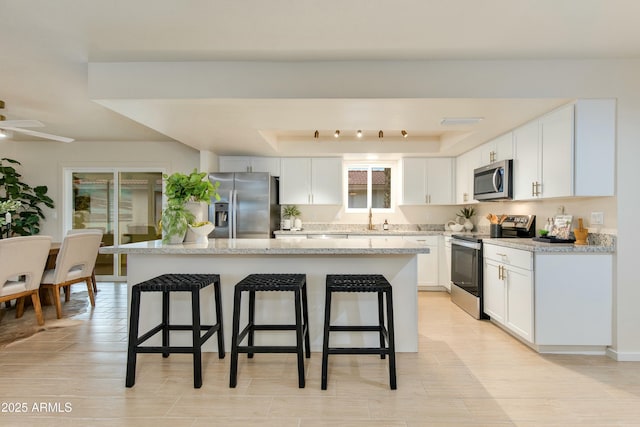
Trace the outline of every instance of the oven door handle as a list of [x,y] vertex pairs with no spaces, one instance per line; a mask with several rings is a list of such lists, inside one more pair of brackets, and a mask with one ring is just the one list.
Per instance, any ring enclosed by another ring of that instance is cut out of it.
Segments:
[[451,244],[473,249],[478,250],[482,249],[481,248],[481,243],[471,242],[459,240],[452,238],[451,240]]

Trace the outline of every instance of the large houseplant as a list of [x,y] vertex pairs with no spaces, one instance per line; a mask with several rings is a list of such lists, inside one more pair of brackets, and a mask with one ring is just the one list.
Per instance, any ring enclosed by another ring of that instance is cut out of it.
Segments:
[[0,202],[13,201],[21,203],[13,210],[11,216],[11,231],[12,235],[26,236],[40,233],[40,220],[45,218],[44,212],[41,205],[54,209],[54,202],[47,194],[48,190],[47,186],[37,186],[33,187],[21,181],[21,176],[13,165],[22,165],[18,161],[4,157],[0,161]]
[[207,172],[199,172],[195,168],[189,175],[178,172],[168,175],[163,173],[163,178],[165,182],[165,194],[167,198],[167,205],[162,213],[163,243],[179,243],[183,240],[188,228],[188,225],[195,220],[201,221],[185,206],[190,202],[204,202],[209,204],[213,198],[219,201],[220,197],[216,189],[221,185],[217,182],[215,184],[206,179]]

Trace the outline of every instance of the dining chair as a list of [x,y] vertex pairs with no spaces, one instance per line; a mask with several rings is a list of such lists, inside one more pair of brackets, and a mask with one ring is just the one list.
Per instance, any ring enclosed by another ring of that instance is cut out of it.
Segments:
[[63,239],[54,269],[45,270],[41,282],[41,287],[48,289],[51,297],[55,303],[57,318],[62,318],[62,308],[60,298],[60,288],[65,288],[67,302],[69,298],[71,284],[83,282],[87,283],[87,289],[91,305],[95,306],[92,276],[102,237],[102,231],[90,229],[80,233],[67,234]]
[[16,312],[16,318],[22,317],[24,310],[24,298],[30,295],[34,307],[38,325],[44,325],[44,320],[40,303],[39,292],[40,280],[42,276],[52,240],[50,236],[26,236],[0,239],[0,303],[17,299]]
[[[67,235],[72,234],[77,234],[84,233],[88,231],[99,231],[103,233],[102,229],[72,229],[68,230]],[[95,272],[95,266],[91,277],[94,293],[94,295],[98,292],[97,283]],[[65,293],[65,300],[68,301],[68,299],[69,293]]]

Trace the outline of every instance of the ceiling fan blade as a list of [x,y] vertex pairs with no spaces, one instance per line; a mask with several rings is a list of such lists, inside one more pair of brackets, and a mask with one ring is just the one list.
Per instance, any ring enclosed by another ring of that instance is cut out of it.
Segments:
[[35,120],[5,120],[0,122],[0,127],[3,128],[15,127],[24,128],[40,127],[44,127],[44,124],[42,122]]
[[45,133],[33,131],[25,129],[12,127],[4,127],[1,123],[2,129],[10,130],[16,132],[18,132],[37,137],[47,139],[68,143],[75,140],[72,138],[64,137]]

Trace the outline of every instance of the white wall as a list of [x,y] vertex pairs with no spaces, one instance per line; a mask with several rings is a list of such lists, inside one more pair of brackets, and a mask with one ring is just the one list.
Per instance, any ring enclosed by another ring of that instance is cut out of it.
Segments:
[[62,172],[64,167],[148,167],[166,171],[170,173],[177,171],[188,172],[199,166],[199,152],[177,142],[96,142],[78,141],[68,144],[45,141],[2,141],[0,145],[0,157],[7,157],[18,161],[23,165],[17,167],[24,181],[32,186],[41,185],[48,185],[48,194],[55,202],[55,209],[44,208],[46,219],[41,222],[41,234],[50,235],[58,242],[62,237]]

